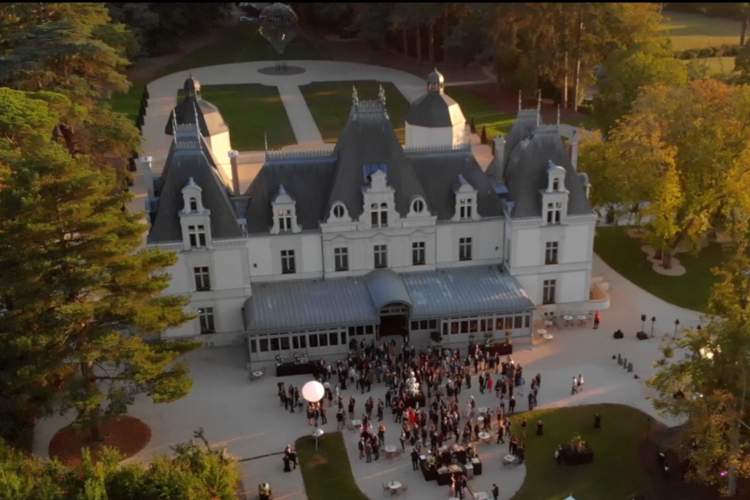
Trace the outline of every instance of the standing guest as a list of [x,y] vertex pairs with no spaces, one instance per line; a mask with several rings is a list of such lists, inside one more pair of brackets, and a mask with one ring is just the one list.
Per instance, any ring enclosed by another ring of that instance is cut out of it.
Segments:
[[339,410],[336,415],[337,423],[337,430],[343,430],[344,426],[344,416],[343,411]]
[[526,437],[527,419],[525,418],[523,418],[521,423],[522,433],[522,434],[524,438]]
[[528,409],[529,411],[533,411],[534,407],[534,396],[533,392],[530,392],[528,395],[527,400],[528,398]]
[[555,452],[555,457],[558,465],[561,465],[563,461],[563,450],[562,445],[559,445],[557,450]]
[[413,469],[415,471],[419,469],[419,462],[420,458],[416,448],[412,450],[411,454],[411,458]]
[[576,377],[574,375],[572,384],[571,395],[573,395],[577,393],[578,381]]
[[319,409],[320,413],[320,417],[322,421],[322,425],[326,425],[327,423],[327,418],[326,414],[327,410],[325,406],[326,405],[321,404]]
[[361,459],[364,457],[365,451],[365,442],[364,437],[361,437],[359,443],[358,441],[359,459]]
[[519,460],[518,464],[523,464],[525,457],[525,441],[521,441],[517,448],[516,453],[517,456]]
[[365,444],[365,449],[366,463],[371,463],[372,461],[373,448],[369,440]]
[[482,373],[480,373],[479,376],[478,380],[480,392],[482,394],[484,394],[485,385],[485,381],[484,377]]
[[400,442],[402,446],[402,450],[405,450],[405,446],[406,436],[405,431],[402,429],[399,439]]
[[492,490],[491,488],[491,493],[493,496],[493,500],[498,500],[499,494],[499,489],[497,485],[493,483]]
[[510,454],[515,456],[517,451],[518,443],[517,437],[514,435],[510,437],[509,444],[509,452]]
[[497,439],[496,444],[505,444],[503,437],[505,430],[503,425],[502,424],[498,426],[497,435]]
[[594,320],[594,329],[598,329],[601,319],[600,314],[598,311],[595,315]]
[[541,374],[539,373],[535,376],[536,386],[537,389],[540,388],[541,382]]
[[514,396],[511,396],[509,402],[509,412],[510,414],[514,414],[515,412],[516,401]]
[[377,407],[377,417],[379,422],[383,421],[384,405],[383,400],[379,398],[378,400]]
[[385,433],[386,429],[385,425],[381,423],[378,428],[378,437],[381,443],[385,443]]
[[576,392],[579,392],[583,390],[584,384],[584,379],[582,375],[580,374],[579,373],[577,381],[577,385]]
[[291,463],[294,464],[294,469],[296,470],[298,464],[296,450],[292,449],[291,449],[288,456]]
[[539,436],[543,436],[544,434],[544,424],[542,420],[539,420],[537,423],[537,430],[536,435]]
[[503,413],[505,413],[505,400],[504,395],[501,395],[499,401],[499,407],[502,408]]
[[492,386],[493,382],[491,376],[488,374],[486,378],[487,382],[487,389],[490,393],[492,390]]

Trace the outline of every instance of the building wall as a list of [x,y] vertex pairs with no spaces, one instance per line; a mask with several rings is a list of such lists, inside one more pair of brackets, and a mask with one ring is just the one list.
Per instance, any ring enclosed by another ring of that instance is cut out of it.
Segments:
[[[504,224],[502,217],[469,222],[444,222],[437,225],[437,257],[436,261],[437,267],[456,267],[486,264],[500,264],[503,260],[503,247],[501,243],[503,239]],[[472,238],[472,259],[468,261],[459,261],[459,244],[461,238]]]

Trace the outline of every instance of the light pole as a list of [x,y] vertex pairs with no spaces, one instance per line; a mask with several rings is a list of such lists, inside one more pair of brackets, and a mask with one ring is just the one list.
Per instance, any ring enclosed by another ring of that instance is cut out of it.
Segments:
[[641,331],[644,331],[645,327],[645,323],[647,319],[647,316],[644,314],[641,315],[642,326]]
[[654,315],[651,319],[651,324],[652,322],[650,336],[652,339],[654,336],[654,326],[656,319]]
[[676,319],[675,322],[675,328],[673,338],[676,338],[678,330],[680,323],[679,319]]
[[[319,381],[314,380],[306,383],[302,389],[302,395],[305,400],[313,404],[319,403],[325,397],[325,388]],[[315,438],[316,446],[316,452],[318,449],[318,439],[325,433],[320,429],[318,429],[316,423],[316,428],[312,434]]]

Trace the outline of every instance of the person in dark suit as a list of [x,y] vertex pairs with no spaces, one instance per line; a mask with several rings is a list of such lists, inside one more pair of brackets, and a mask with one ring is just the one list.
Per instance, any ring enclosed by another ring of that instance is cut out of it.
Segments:
[[499,494],[499,489],[497,485],[493,483],[492,490],[491,488],[491,493],[493,496],[493,500],[498,500]]
[[419,470],[419,459],[420,461],[419,455],[416,449],[416,448],[412,450],[411,454],[411,458],[413,469],[414,471]]

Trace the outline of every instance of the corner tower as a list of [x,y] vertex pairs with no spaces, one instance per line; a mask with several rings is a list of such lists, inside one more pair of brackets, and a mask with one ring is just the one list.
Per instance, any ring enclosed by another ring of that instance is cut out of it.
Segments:
[[405,119],[406,137],[406,148],[424,148],[454,146],[470,142],[466,121],[458,103],[444,93],[445,80],[443,75],[435,69],[427,78],[427,93],[412,103]]

